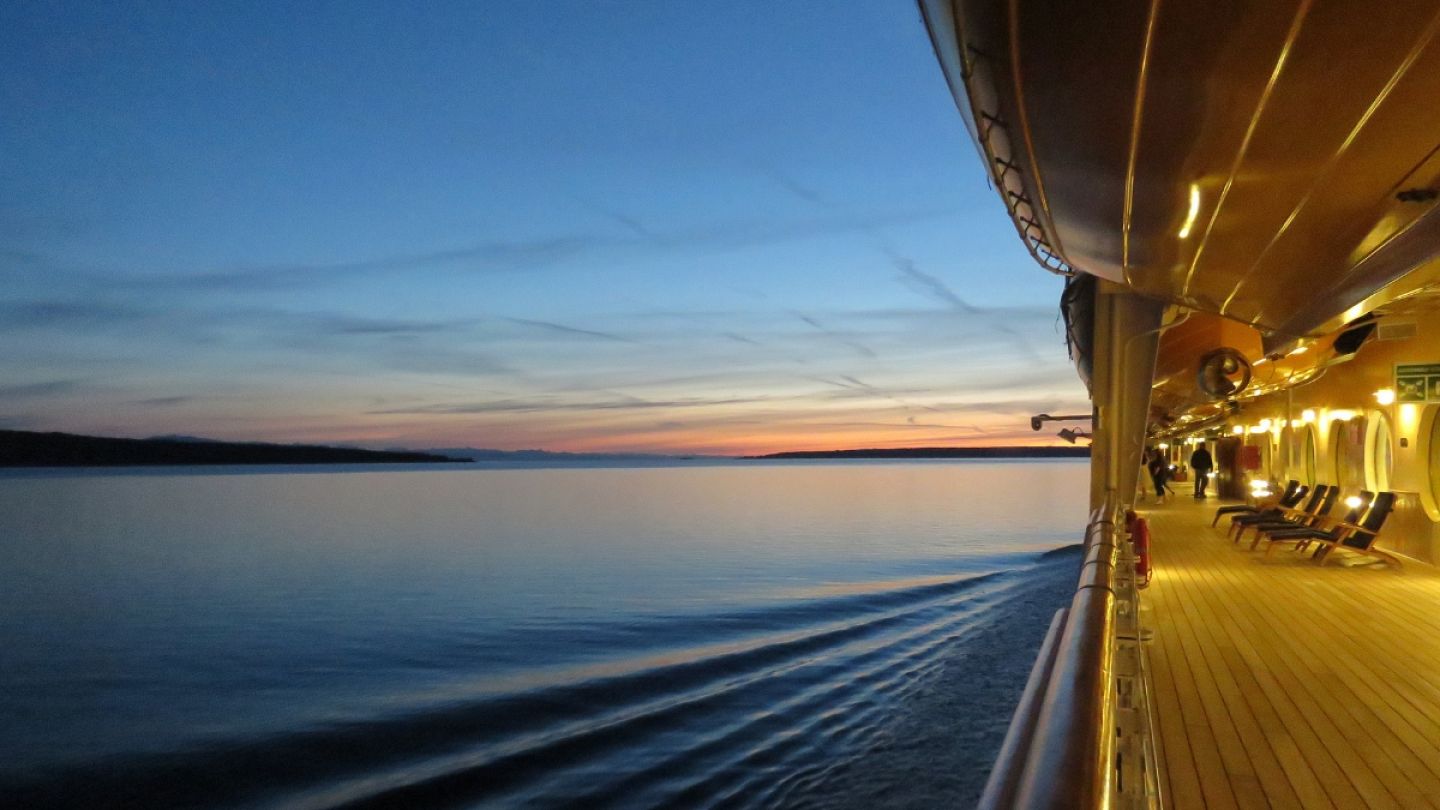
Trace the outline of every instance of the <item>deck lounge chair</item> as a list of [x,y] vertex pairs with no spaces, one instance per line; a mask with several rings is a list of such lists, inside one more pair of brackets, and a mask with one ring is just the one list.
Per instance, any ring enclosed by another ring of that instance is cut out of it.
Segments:
[[1246,527],[1255,529],[1255,538],[1249,548],[1254,551],[1265,536],[1300,529],[1312,528],[1322,530],[1327,530],[1332,522],[1329,517],[1338,502],[1341,492],[1340,487],[1334,486],[1327,489],[1314,510],[1302,515],[1285,515],[1279,519],[1252,524]]
[[1347,521],[1337,527],[1343,533],[1336,539],[1315,539],[1319,547],[1313,556],[1321,565],[1328,561],[1334,551],[1339,550],[1375,557],[1399,566],[1401,561],[1395,555],[1374,547],[1382,528],[1393,510],[1396,496],[1393,492],[1383,492],[1376,496],[1362,520],[1357,523]]
[[1291,479],[1280,495],[1262,501],[1254,505],[1236,505],[1220,507],[1216,512],[1211,525],[1215,528],[1221,516],[1226,515],[1258,513],[1266,509],[1278,506],[1292,507],[1304,497],[1304,492],[1295,498],[1296,492],[1302,488],[1299,480]]
[[1318,485],[1312,492],[1302,507],[1279,509],[1278,514],[1260,513],[1232,518],[1232,526],[1236,528],[1235,542],[1239,543],[1247,529],[1277,529],[1302,528],[1316,525],[1316,516],[1328,513],[1339,493],[1339,488],[1326,485]]
[[1266,550],[1267,556],[1272,553],[1277,545],[1293,544],[1296,550],[1304,550],[1314,543],[1325,540],[1338,540],[1343,538],[1348,530],[1342,527],[1349,525],[1355,525],[1367,511],[1375,497],[1374,493],[1362,490],[1359,494],[1360,503],[1351,509],[1339,521],[1327,517],[1314,527],[1277,530],[1267,533],[1266,539],[1268,543]]
[[[1328,485],[1320,485],[1308,491],[1308,496],[1303,505],[1279,506],[1256,513],[1232,516],[1230,530],[1233,534],[1234,541],[1238,542],[1247,527],[1261,523],[1270,522],[1283,518],[1299,519],[1301,515],[1312,514],[1329,488]],[[1302,487],[1298,492],[1305,493],[1307,488]]]

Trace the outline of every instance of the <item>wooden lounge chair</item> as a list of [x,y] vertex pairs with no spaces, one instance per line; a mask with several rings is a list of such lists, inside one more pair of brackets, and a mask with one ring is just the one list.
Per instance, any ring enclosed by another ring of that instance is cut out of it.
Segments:
[[1362,490],[1358,496],[1360,500],[1358,504],[1350,509],[1341,519],[1324,518],[1314,527],[1286,529],[1277,530],[1267,533],[1266,555],[1271,554],[1277,545],[1290,544],[1297,550],[1304,550],[1317,541],[1342,539],[1347,530],[1341,528],[1346,525],[1354,525],[1365,514],[1374,498],[1374,493]]
[[1393,512],[1396,495],[1392,492],[1383,492],[1376,496],[1362,520],[1357,523],[1347,521],[1338,527],[1342,533],[1337,539],[1319,539],[1315,541],[1319,547],[1313,556],[1321,565],[1325,564],[1336,550],[1372,556],[1400,567],[1400,560],[1395,555],[1374,547],[1387,518]]
[[[1330,487],[1322,484],[1309,491],[1309,496],[1302,506],[1280,506],[1255,513],[1232,516],[1230,530],[1233,534],[1234,541],[1238,543],[1246,528],[1250,526],[1283,518],[1300,519],[1301,516],[1313,513]],[[1306,491],[1302,486],[1300,492]]]
[[1336,485],[1327,489],[1314,510],[1301,516],[1287,515],[1275,520],[1252,524],[1246,528],[1255,529],[1255,537],[1249,548],[1254,551],[1266,536],[1298,529],[1317,529],[1323,531],[1329,528],[1332,522],[1329,517],[1338,502],[1342,490]]
[[1299,480],[1291,479],[1287,484],[1284,490],[1277,496],[1266,499],[1254,505],[1236,505],[1220,507],[1216,512],[1211,525],[1215,528],[1221,516],[1226,515],[1259,513],[1264,510],[1278,506],[1292,507],[1304,497],[1303,491],[1296,497],[1297,492],[1302,488]]

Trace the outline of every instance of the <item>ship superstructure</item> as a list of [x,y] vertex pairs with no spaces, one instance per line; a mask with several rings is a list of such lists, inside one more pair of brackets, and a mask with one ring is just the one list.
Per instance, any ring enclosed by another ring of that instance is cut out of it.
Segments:
[[[1440,585],[1440,324],[1440,2],[1219,2],[1184,0],[1096,4],[1051,0],[922,0],[919,5],[944,74],[1018,236],[1042,267],[1067,279],[1062,303],[1074,358],[1094,402],[1091,505],[1086,561],[1072,607],[1056,619],[987,791],[984,806],[1428,806],[1440,791]],[[1291,481],[1308,488],[1335,487],[1361,522],[1374,502],[1388,504],[1372,537],[1298,514],[1341,539],[1332,546],[1266,555],[1208,526],[1217,502],[1156,505],[1143,499],[1142,458],[1158,451],[1180,475],[1201,445],[1216,461],[1215,493],[1234,503],[1266,501]],[[1134,508],[1154,532],[1154,584],[1140,592],[1123,515]]]

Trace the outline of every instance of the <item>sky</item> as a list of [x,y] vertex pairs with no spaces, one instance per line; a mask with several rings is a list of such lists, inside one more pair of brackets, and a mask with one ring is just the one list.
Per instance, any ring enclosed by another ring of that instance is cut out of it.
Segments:
[[912,2],[887,2],[137,3],[8,3],[0,13],[0,428],[396,446],[739,454],[798,449],[1056,443],[1053,433],[1029,430],[1028,415],[1089,408],[1066,354],[1056,308],[1061,283],[1032,263],[1007,219],[947,90]]

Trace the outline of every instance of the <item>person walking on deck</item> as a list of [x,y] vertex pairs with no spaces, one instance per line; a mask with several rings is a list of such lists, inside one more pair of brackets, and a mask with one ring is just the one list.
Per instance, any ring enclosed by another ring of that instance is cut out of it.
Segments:
[[1214,467],[1213,459],[1204,444],[1200,444],[1192,454],[1189,464],[1195,473],[1194,498],[1200,499],[1205,498],[1209,474]]
[[1147,470],[1150,476],[1156,492],[1157,503],[1166,503],[1167,481],[1169,470],[1168,460],[1160,450],[1153,448],[1147,451]]

